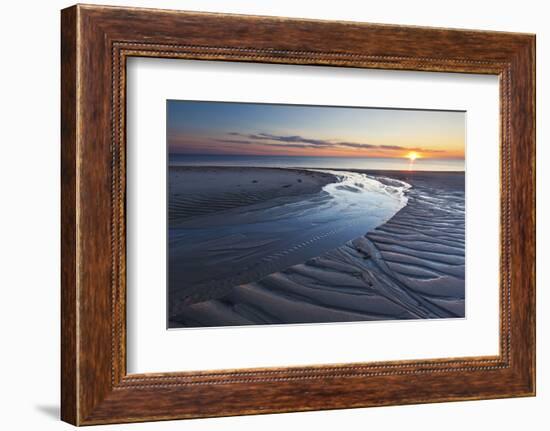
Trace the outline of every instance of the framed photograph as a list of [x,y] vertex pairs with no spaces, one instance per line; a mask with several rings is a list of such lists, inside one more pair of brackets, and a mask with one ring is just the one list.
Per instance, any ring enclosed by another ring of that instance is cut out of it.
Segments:
[[535,35],[338,22],[81,5],[62,10],[62,365],[62,420],[83,425],[528,396],[535,395]]

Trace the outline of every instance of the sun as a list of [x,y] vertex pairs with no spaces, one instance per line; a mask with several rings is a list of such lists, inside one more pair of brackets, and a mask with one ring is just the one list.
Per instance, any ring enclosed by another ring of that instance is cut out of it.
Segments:
[[409,152],[406,157],[412,162],[413,162],[417,159],[421,157],[420,156],[417,152],[411,151],[413,152]]

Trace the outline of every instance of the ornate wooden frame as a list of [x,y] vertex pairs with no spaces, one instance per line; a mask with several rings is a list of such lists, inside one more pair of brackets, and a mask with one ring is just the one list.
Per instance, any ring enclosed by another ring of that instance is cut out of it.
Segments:
[[[76,425],[375,406],[535,395],[535,35],[382,25],[110,7],[77,5],[62,11],[62,95],[62,386],[61,419]],[[125,94],[126,59],[132,56],[194,59],[493,74],[500,76],[501,136],[501,330],[500,355],[493,357],[444,358],[435,360],[345,364],[320,366],[128,375],[125,364]]]

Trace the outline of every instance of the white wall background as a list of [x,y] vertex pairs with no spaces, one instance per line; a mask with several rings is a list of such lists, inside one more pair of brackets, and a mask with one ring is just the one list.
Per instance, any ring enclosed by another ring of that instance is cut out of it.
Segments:
[[[59,10],[72,4],[66,1],[47,1],[3,2],[0,18],[2,57],[0,68],[0,146],[0,289],[1,352],[0,357],[0,398],[1,404],[0,427],[9,430],[27,429],[52,430],[71,428],[57,419],[59,407],[59,115]],[[550,170],[542,170],[546,163],[550,163],[550,151],[545,143],[549,140],[550,127],[545,119],[550,118],[550,39],[549,14],[543,1],[472,1],[448,2],[415,0],[376,2],[344,0],[327,2],[299,0],[191,0],[171,1],[135,0],[102,1],[108,4],[311,18],[527,32],[537,33],[538,201],[538,397],[532,398],[272,415],[100,427],[95,429],[177,430],[279,430],[288,428],[326,430],[392,429],[461,431],[486,427],[503,431],[521,429],[544,430],[550,422],[550,319],[546,313],[550,305],[550,296],[544,291],[550,276],[543,266],[550,258],[550,231],[543,221],[550,218],[550,194],[542,188],[550,183]]]

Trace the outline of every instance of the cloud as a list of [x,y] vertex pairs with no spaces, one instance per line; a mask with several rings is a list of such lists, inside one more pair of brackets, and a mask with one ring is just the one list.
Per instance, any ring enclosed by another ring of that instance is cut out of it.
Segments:
[[307,144],[297,144],[289,143],[277,144],[273,144],[251,140],[229,139],[216,139],[217,142],[234,144],[255,145],[269,145],[273,147],[275,146],[289,148],[314,148],[318,146]]
[[445,150],[434,150],[417,147],[413,148],[409,147],[394,145],[377,145],[365,143],[308,138],[298,135],[276,135],[268,133],[249,134],[245,134],[237,132],[231,132],[227,135],[242,138],[240,139],[217,139],[221,142],[244,144],[258,144],[297,148],[325,148],[329,149],[340,148],[367,149],[382,150],[393,152],[394,151],[413,151],[433,153],[441,153]]

